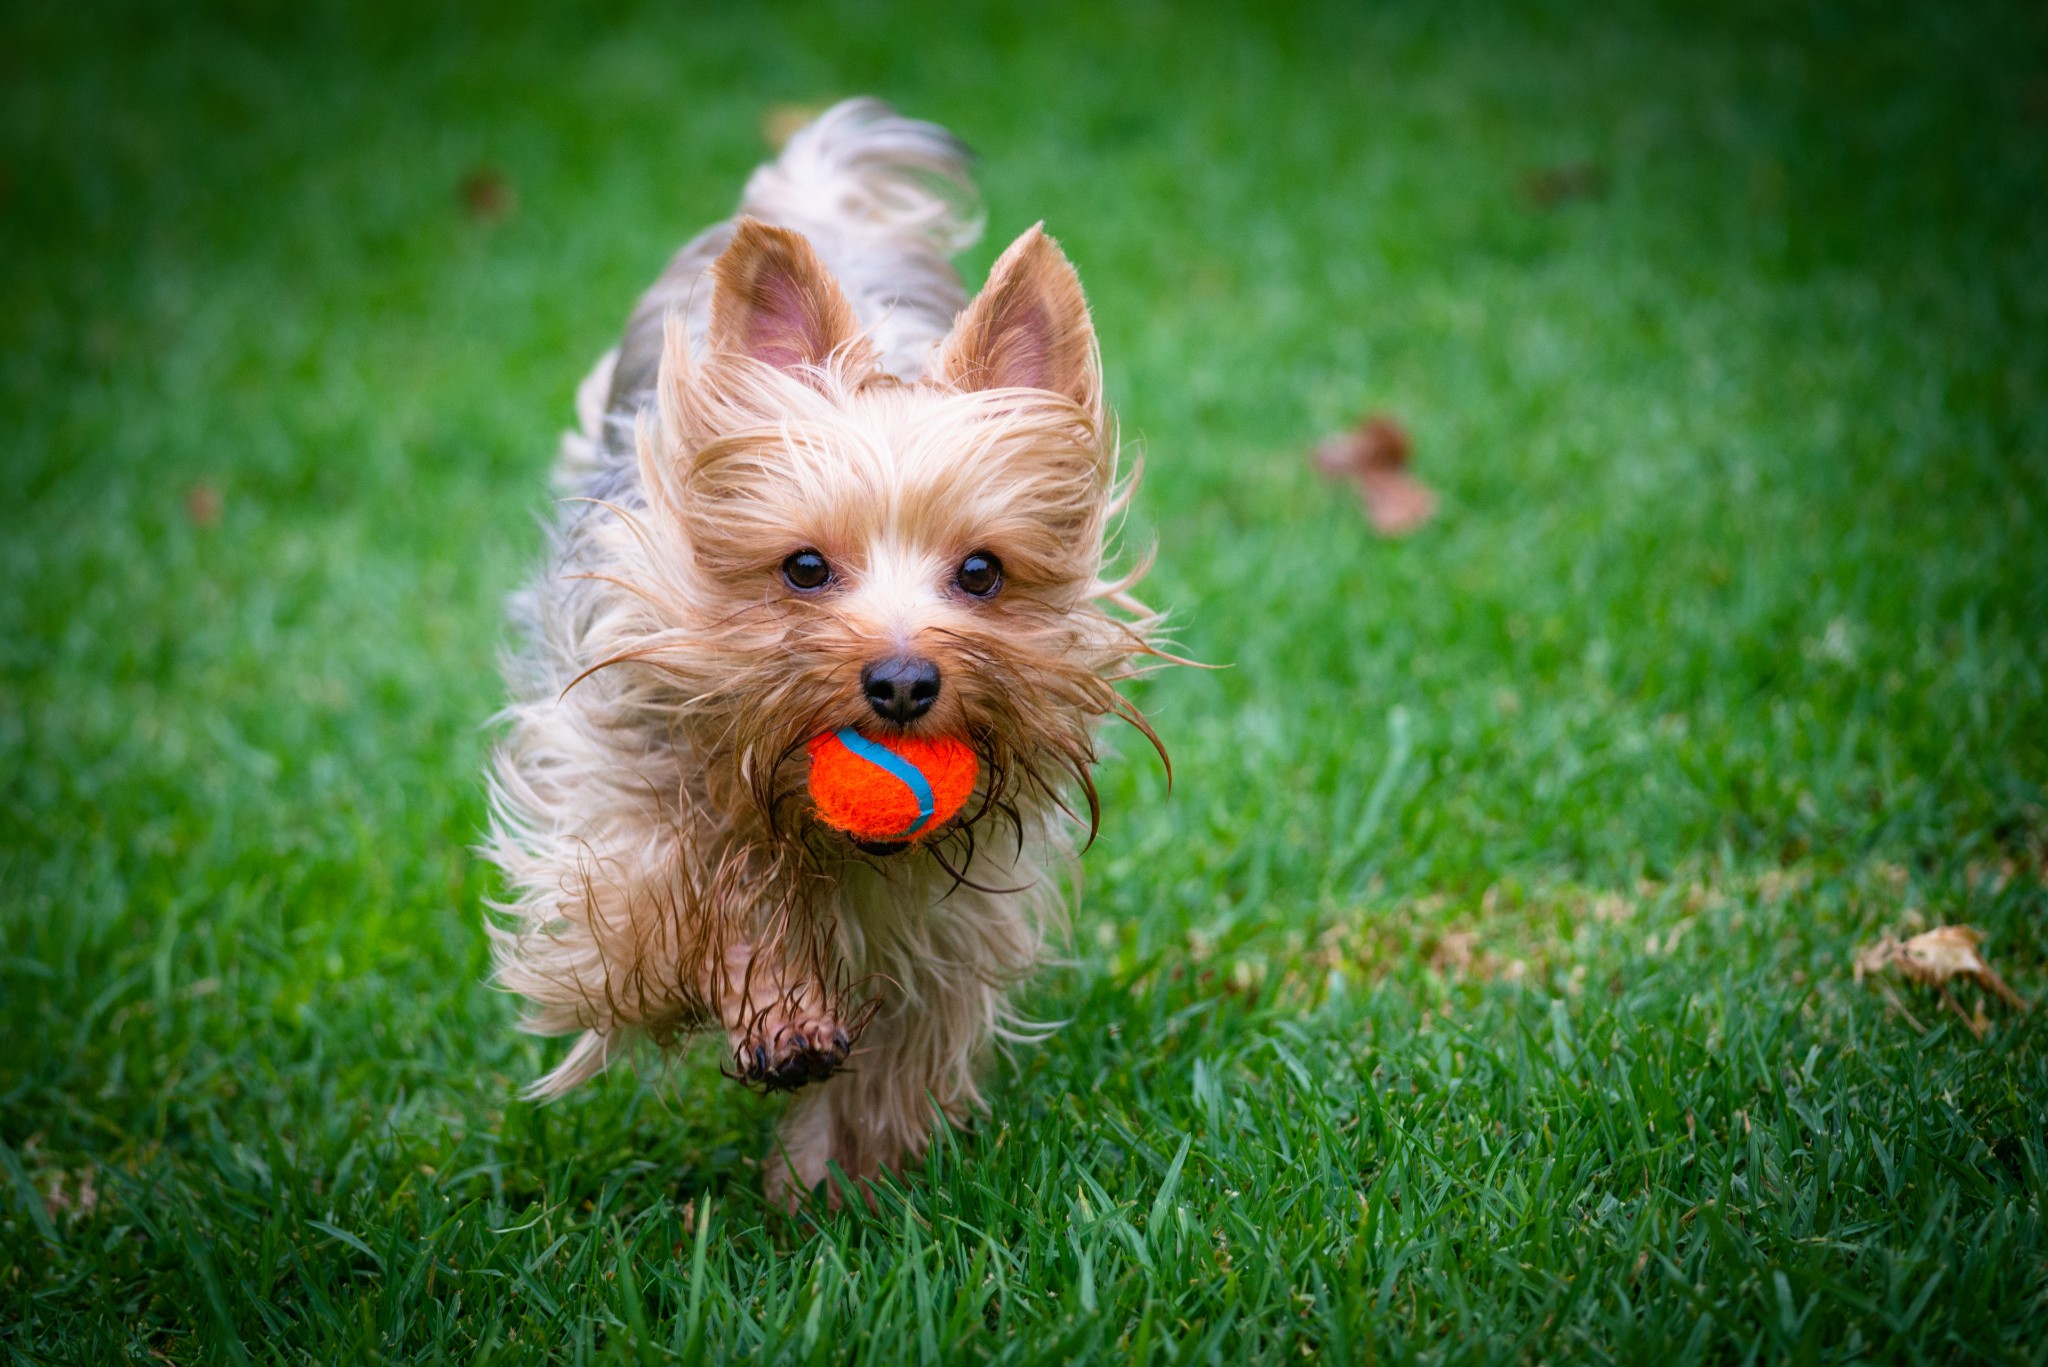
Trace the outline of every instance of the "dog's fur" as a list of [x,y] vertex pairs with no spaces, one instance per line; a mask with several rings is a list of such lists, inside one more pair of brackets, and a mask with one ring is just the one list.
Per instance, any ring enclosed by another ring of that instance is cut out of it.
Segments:
[[[488,852],[510,892],[493,927],[500,983],[527,999],[529,1030],[581,1037],[532,1094],[555,1098],[600,1071],[636,1038],[671,1046],[697,1030],[723,1031],[733,1074],[771,1087],[808,1086],[785,1119],[770,1192],[793,1202],[834,1163],[861,1180],[920,1152],[936,1111],[955,1121],[980,1104],[975,1065],[993,1041],[1029,1032],[1007,994],[1038,962],[1060,919],[1076,792],[1092,835],[1098,723],[1114,712],[1151,731],[1112,685],[1150,654],[1157,620],[1105,566],[1104,534],[1129,495],[1103,399],[1094,334],[1077,276],[1054,241],[1034,226],[1005,251],[971,305],[949,260],[981,226],[964,150],[947,132],[858,99],[829,110],[751,177],[736,217],[684,246],[579,392],[580,429],[564,437],[552,560],[514,603],[524,645],[508,667],[516,699],[494,764]],[[816,822],[804,797],[806,741],[845,725],[882,731],[861,692],[863,666],[908,651],[939,664],[938,704],[910,728],[968,739],[983,764],[978,793],[945,833],[887,857],[870,854]],[[955,567],[977,550],[1000,556],[1006,584],[986,602],[953,586]],[[832,563],[833,584],[801,594],[780,573],[786,556],[812,547]]]

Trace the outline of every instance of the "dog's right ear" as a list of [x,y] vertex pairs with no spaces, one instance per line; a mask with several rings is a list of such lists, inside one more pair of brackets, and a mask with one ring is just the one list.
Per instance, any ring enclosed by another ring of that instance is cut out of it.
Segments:
[[710,268],[713,288],[709,334],[710,354],[746,356],[807,382],[836,359],[857,373],[880,360],[862,333],[852,308],[808,241],[800,234],[746,217],[740,219],[732,241]]
[[984,288],[957,318],[951,334],[940,346],[933,372],[941,381],[966,391],[1029,387],[1053,392],[1100,416],[1101,382],[1091,319],[1078,276],[1061,249],[1039,224],[1022,233],[993,265]]

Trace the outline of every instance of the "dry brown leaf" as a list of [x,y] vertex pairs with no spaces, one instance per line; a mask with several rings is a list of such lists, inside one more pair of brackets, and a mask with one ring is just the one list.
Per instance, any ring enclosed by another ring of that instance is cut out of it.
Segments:
[[[2012,1008],[2024,1012],[2029,1009],[2027,1001],[2009,987],[1978,950],[1984,934],[1969,926],[1939,926],[1903,941],[1889,933],[1857,953],[1852,965],[1856,982],[1891,970],[1913,983],[1935,989],[1944,1001],[1980,1039],[1990,1027],[1980,1005],[1974,1014],[1965,1013],[1948,990],[1948,984],[1959,977],[1971,982]],[[1887,987],[1886,994],[1916,1028],[1921,1028]]]
[[469,171],[462,179],[458,188],[463,207],[473,220],[482,223],[497,223],[509,218],[517,209],[517,192],[501,172],[489,166],[479,166]]
[[1398,422],[1384,414],[1368,414],[1351,432],[1325,440],[1314,449],[1311,459],[1318,471],[1331,480],[1349,479],[1357,484],[1370,521],[1382,536],[1400,536],[1418,529],[1432,517],[1438,504],[1435,493],[1411,474],[1408,468],[1412,446],[1408,435]]
[[186,497],[186,508],[189,520],[196,526],[203,529],[210,529],[219,523],[223,509],[223,498],[219,490],[209,483],[202,482],[189,487]]
[[1605,196],[1608,180],[1606,171],[1597,165],[1581,162],[1544,168],[1527,173],[1522,177],[1521,188],[1524,199],[1535,208],[1551,209],[1570,201],[1580,199],[1597,199]]
[[83,1168],[79,1171],[77,1187],[67,1193],[64,1174],[60,1169],[54,1173],[49,1191],[45,1197],[45,1211],[53,1222],[61,1220],[68,1225],[90,1218],[97,1208],[99,1201],[92,1168]]

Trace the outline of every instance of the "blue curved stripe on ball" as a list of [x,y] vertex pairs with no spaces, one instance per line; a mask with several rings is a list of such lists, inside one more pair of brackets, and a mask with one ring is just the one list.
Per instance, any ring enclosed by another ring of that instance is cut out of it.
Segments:
[[870,740],[852,728],[843,728],[837,732],[837,738],[850,752],[882,769],[905,784],[918,804],[919,816],[898,834],[904,836],[916,835],[930,821],[935,811],[935,798],[927,777],[917,767],[890,750]]

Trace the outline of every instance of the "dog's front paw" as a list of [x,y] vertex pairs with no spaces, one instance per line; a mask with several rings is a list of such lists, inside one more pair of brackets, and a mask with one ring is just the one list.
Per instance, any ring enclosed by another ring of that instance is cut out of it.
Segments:
[[835,1021],[825,1018],[794,1021],[780,1020],[735,1039],[733,1051],[735,1070],[742,1080],[770,1091],[792,1090],[829,1077],[843,1066],[851,1051],[851,1037]]

